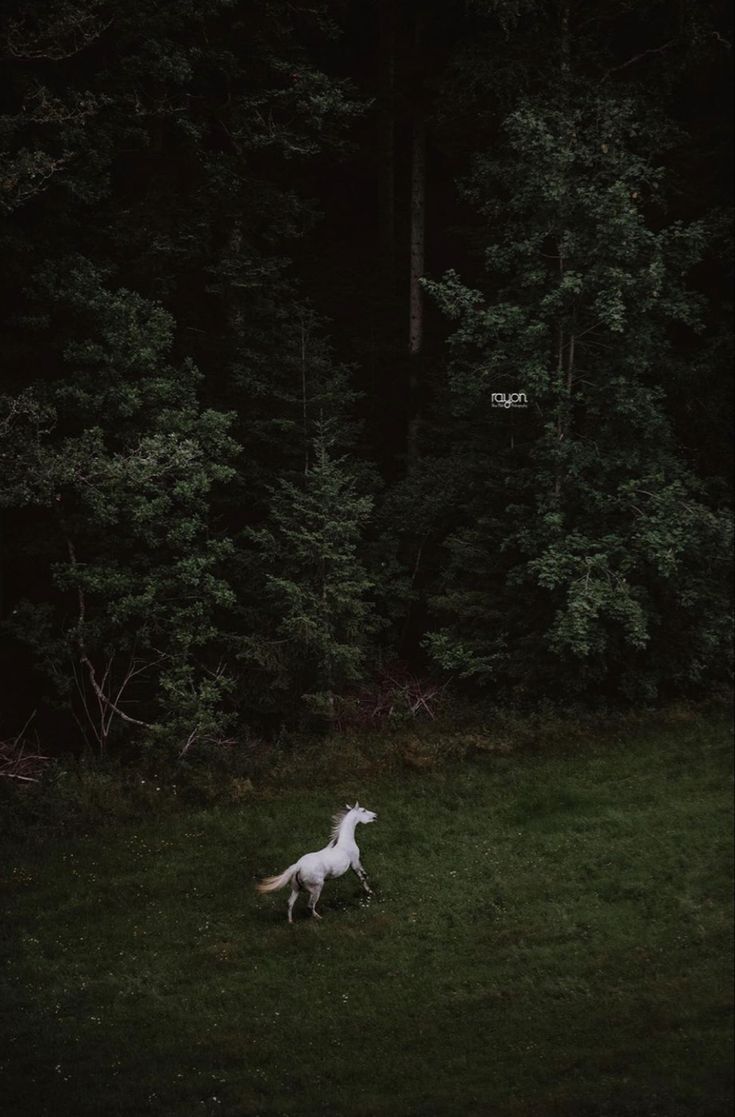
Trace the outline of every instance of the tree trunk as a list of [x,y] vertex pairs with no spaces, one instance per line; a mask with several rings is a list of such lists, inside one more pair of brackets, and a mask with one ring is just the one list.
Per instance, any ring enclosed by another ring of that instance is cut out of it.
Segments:
[[396,129],[396,9],[393,0],[382,0],[379,9],[379,91],[377,124],[378,128],[378,179],[377,183],[378,219],[378,240],[380,255],[380,271],[387,290],[392,297],[395,291],[396,224],[395,209],[395,182],[396,178],[395,155]]
[[[568,437],[570,429],[570,417],[574,362],[574,338],[573,327],[569,331],[568,339],[563,318],[558,326],[557,370],[557,439],[560,444]],[[560,59],[561,89],[565,111],[569,114],[569,82],[571,49],[569,0],[563,0],[560,10]],[[563,281],[566,262],[564,257],[567,219],[565,190],[563,189],[559,207],[558,255],[560,285]],[[554,490],[557,503],[561,500],[563,484],[561,463],[557,462],[555,469],[555,483]],[[573,142],[573,134],[567,115],[565,145],[569,150]],[[565,355],[568,351],[568,355],[565,369]]]
[[425,189],[426,167],[426,137],[423,116],[419,109],[413,123],[411,179],[410,258],[410,310],[409,333],[409,354],[412,358],[420,354],[423,344],[423,312],[422,293],[419,281],[424,273],[425,265]]
[[310,458],[308,412],[307,352],[307,331],[305,322],[302,317],[300,328],[300,355],[301,377],[301,415],[304,459],[304,475],[308,476],[310,465]]
[[423,346],[424,320],[423,295],[419,281],[425,272],[425,212],[426,190],[426,127],[421,86],[421,15],[418,10],[416,14],[414,50],[415,96],[412,127],[411,163],[410,236],[409,330],[408,346],[409,364],[409,417],[407,437],[407,453],[409,465],[417,460],[420,417],[419,395],[420,389],[420,362]]

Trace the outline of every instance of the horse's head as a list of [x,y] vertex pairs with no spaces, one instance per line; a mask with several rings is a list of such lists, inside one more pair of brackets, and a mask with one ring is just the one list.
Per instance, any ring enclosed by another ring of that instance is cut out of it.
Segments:
[[357,801],[351,808],[348,803],[346,804],[348,811],[354,812],[357,822],[364,823],[369,823],[374,821],[378,818],[376,813],[360,806]]

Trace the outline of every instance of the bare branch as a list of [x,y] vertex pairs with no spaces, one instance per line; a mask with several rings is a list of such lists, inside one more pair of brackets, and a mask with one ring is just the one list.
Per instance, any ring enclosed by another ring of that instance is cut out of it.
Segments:
[[[84,637],[84,627],[86,616],[86,598],[80,582],[77,581],[78,614],[76,628],[76,639],[79,655],[79,662],[86,667],[90,685],[97,699],[99,714],[98,721],[92,718],[84,692],[84,688],[75,672],[75,679],[86,713],[101,749],[105,746],[108,737],[114,714],[127,723],[145,728],[151,728],[149,723],[133,717],[121,709],[119,704],[123,694],[133,677],[141,673],[150,665],[146,664],[136,668],[135,661],[132,657],[114,701],[104,690],[110,680],[115,655],[109,656],[101,682],[97,679],[97,672],[87,653]],[[65,536],[70,562],[73,568],[78,570],[78,562],[73,542],[66,532]]]
[[103,22],[95,14],[78,9],[65,10],[62,14],[65,18],[65,23],[60,16],[55,23],[52,16],[46,26],[37,30],[30,28],[25,20],[11,20],[7,36],[7,47],[10,55],[20,61],[43,59],[49,61],[61,61],[74,57],[102,36],[113,24],[114,16]]
[[6,211],[11,212],[44,191],[50,182],[69,161],[74,153],[66,152],[57,158],[42,151],[29,152],[22,152],[16,157],[7,159],[0,178],[0,192],[6,196],[2,206]]
[[97,681],[95,669],[88,657],[85,654],[80,657],[81,662],[87,666],[90,682],[99,702],[108,710],[112,710],[123,720],[129,723],[150,729],[150,723],[134,718],[122,711],[104,692]]
[[663,53],[676,43],[675,37],[657,48],[650,48],[633,56],[623,63],[606,71],[600,82],[607,80],[610,75],[624,70],[649,56]]
[[179,758],[181,758],[187,753],[190,748],[195,742],[199,735],[198,731],[195,728],[190,734],[185,744],[181,750],[179,754]]
[[20,731],[10,740],[0,742],[0,777],[28,783],[38,782],[43,767],[51,758],[37,752],[26,753],[25,735],[36,714],[34,710]]
[[27,731],[28,727],[36,716],[37,710],[36,712],[35,708],[20,731],[13,740],[13,744],[16,745],[21,742]]

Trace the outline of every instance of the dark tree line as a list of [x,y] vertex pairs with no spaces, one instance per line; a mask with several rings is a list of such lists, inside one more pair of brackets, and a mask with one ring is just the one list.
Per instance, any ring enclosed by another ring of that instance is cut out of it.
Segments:
[[2,670],[10,691],[6,731],[35,707],[62,739],[107,747],[125,740],[185,748],[257,727],[334,722],[357,687],[395,659],[497,702],[650,700],[717,687],[729,674],[730,436],[730,30],[726,4],[614,0],[336,1],[315,6],[278,0],[133,0],[122,6],[99,0],[3,3],[2,208]]

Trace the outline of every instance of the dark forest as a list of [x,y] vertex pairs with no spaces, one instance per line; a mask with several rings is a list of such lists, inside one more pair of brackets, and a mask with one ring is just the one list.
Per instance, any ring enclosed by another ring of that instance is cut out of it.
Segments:
[[476,0],[439,3],[144,0],[3,3],[1,414],[3,735],[13,737],[31,714],[42,743],[61,750],[183,749],[291,727],[315,733],[363,721],[398,693],[413,711],[436,692],[507,707],[633,707],[713,693],[728,681],[731,496],[731,34],[729,5],[712,2]]

